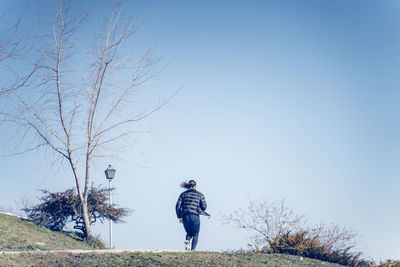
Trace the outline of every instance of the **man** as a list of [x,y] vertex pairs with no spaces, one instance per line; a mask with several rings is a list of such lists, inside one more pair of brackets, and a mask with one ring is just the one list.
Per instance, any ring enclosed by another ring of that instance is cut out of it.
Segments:
[[176,204],[176,213],[180,223],[183,223],[186,233],[185,250],[190,250],[190,241],[192,240],[191,246],[191,250],[195,250],[198,241],[198,237],[200,228],[200,220],[199,215],[204,215],[211,216],[205,212],[207,206],[206,201],[204,195],[200,192],[196,190],[196,183],[193,179],[188,182],[181,183],[181,187],[187,189],[185,192],[181,193]]

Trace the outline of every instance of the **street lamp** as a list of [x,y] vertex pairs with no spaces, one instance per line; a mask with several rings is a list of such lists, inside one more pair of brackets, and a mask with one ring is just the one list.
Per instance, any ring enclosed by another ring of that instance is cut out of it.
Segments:
[[[114,168],[110,165],[108,165],[108,167],[105,171],[105,175],[109,182],[109,201],[110,207],[112,204],[112,179],[113,179],[115,175],[116,169]],[[112,222],[110,218],[109,220],[109,245],[111,249],[112,247]]]

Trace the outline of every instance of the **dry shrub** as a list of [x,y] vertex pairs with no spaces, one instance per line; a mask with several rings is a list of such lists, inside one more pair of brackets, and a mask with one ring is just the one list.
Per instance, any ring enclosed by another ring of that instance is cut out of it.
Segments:
[[297,215],[293,210],[285,206],[284,200],[280,201],[259,201],[249,200],[249,204],[247,209],[239,209],[230,214],[222,216],[225,223],[232,223],[241,228],[247,229],[254,234],[251,238],[254,244],[253,251],[265,253],[278,253],[302,256],[344,265],[357,266],[367,266],[369,263],[361,258],[361,253],[354,252],[356,232],[334,225],[321,225],[317,227],[310,227],[306,225],[305,217]]
[[350,252],[352,247],[334,248],[324,241],[315,236],[312,231],[306,230],[302,230],[295,233],[288,232],[281,235],[277,235],[274,239],[271,240],[269,244],[262,249],[262,252],[267,253],[277,253],[301,256],[344,265],[357,266],[365,264],[365,262],[360,259],[360,253],[354,253]]
[[381,262],[378,266],[377,264],[377,267],[400,267],[400,261],[387,260],[385,262]]

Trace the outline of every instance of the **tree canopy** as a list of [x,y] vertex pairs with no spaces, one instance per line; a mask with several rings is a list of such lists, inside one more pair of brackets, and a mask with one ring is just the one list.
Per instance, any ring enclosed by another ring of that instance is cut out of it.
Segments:
[[[23,209],[28,214],[28,218],[37,224],[42,225],[56,231],[62,231],[68,222],[74,222],[75,224],[74,228],[81,231],[84,236],[85,230],[85,225],[83,221],[81,202],[76,190],[72,188],[62,192],[55,192],[53,193],[46,190],[42,190],[43,195],[40,198],[40,203]],[[119,208],[114,204],[110,205],[108,202],[110,189],[101,186],[95,187],[91,185],[88,196],[88,209],[90,224],[94,223],[98,220],[102,223],[106,218],[116,223],[123,222],[123,218],[129,215],[131,211],[126,208]]]

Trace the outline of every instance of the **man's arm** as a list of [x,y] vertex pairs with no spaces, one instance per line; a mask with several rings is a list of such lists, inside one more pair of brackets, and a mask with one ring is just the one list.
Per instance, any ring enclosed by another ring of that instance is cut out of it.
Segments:
[[180,195],[176,204],[176,208],[175,206],[177,218],[180,219],[180,223],[182,219],[180,218],[182,217],[181,214],[182,198],[182,196]]
[[204,195],[202,195],[200,201],[200,207],[204,212],[207,208],[207,205]]

